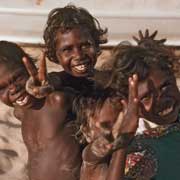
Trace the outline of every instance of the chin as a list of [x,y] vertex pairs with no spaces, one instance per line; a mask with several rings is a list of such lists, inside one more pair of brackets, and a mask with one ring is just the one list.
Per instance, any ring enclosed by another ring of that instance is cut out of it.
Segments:
[[88,77],[89,75],[89,73],[80,73],[82,74],[78,73],[73,73],[70,75],[77,77]]

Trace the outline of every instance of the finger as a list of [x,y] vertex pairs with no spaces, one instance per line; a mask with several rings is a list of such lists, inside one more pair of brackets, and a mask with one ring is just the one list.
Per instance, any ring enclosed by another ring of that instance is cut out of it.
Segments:
[[154,32],[150,37],[152,39],[154,39],[158,32],[157,30],[155,31]]
[[122,106],[122,110],[124,114],[127,112],[128,104],[126,100],[122,99],[121,102]]
[[139,109],[138,104],[139,100],[138,99],[138,77],[135,73],[132,77],[130,84],[130,88],[129,93],[130,93],[129,95],[128,110],[129,112],[133,112],[137,117],[138,113],[138,107]]
[[136,99],[137,97],[137,92],[138,78],[136,74],[133,75],[133,76],[129,78],[129,96],[128,101],[129,103],[133,103],[135,97]]
[[36,87],[35,86],[32,90],[35,97],[37,94],[39,94],[39,89]]
[[141,40],[144,39],[144,38],[143,34],[141,30],[139,30],[138,33]]
[[132,37],[137,43],[138,44],[139,43],[139,39],[137,37],[133,36]]
[[148,38],[149,36],[149,31],[150,30],[146,29],[145,34],[145,38]]
[[114,139],[119,135],[119,131],[121,126],[122,126],[124,115],[125,114],[121,111],[120,113],[119,111],[119,114],[115,123],[114,124],[112,128],[112,134]]
[[111,150],[113,146],[112,142],[111,144],[108,144],[104,146],[107,148],[107,150]]
[[159,44],[164,44],[165,43],[167,39],[163,38],[165,39],[157,40],[158,45]]
[[129,86],[128,99],[128,103],[131,103],[132,101],[133,96],[132,98],[133,91],[132,93],[133,87],[133,83],[134,83],[131,76],[130,78],[129,76],[128,82]]
[[134,88],[133,94],[134,92],[133,96],[134,98],[138,98],[138,75],[137,74],[133,74],[132,80],[133,80],[134,84],[133,88]]
[[38,74],[37,69],[33,62],[28,59],[27,57],[23,57],[23,59],[22,60],[26,68],[26,69],[31,77],[32,77],[32,78],[35,82],[37,79],[37,72]]
[[45,54],[43,51],[42,57],[40,59],[39,68],[38,75],[39,81],[44,82],[47,80],[47,70],[46,63]]
[[148,113],[145,108],[143,104],[140,102],[139,103],[141,114],[143,114],[144,117],[145,115],[145,118]]

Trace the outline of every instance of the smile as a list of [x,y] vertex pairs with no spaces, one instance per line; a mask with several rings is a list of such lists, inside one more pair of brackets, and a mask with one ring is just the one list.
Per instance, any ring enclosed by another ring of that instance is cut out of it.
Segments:
[[158,115],[163,116],[165,116],[169,114],[173,111],[174,107],[173,109],[173,104],[172,106],[167,108],[162,111],[159,112]]
[[74,69],[80,72],[86,72],[88,68],[87,64],[84,64],[80,65],[74,66]]
[[29,99],[29,96],[28,95],[22,98],[23,97],[21,97],[15,101],[15,105],[16,104],[20,106],[23,106],[27,104]]

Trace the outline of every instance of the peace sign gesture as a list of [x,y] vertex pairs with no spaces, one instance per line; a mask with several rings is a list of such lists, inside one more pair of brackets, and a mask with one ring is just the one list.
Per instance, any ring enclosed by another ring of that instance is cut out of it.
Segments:
[[139,108],[138,89],[137,91],[138,83],[138,78],[137,74],[135,74],[131,77],[129,77],[129,86],[128,101],[126,100],[121,100],[121,103],[123,107],[123,110],[120,112],[116,122],[113,127],[112,132],[112,134],[115,140],[113,143],[114,149],[116,149],[120,146],[121,147],[126,146],[130,143],[134,136],[138,127],[139,117]]
[[22,59],[27,71],[29,72],[30,77],[26,83],[26,89],[28,93],[36,97],[37,98],[42,98],[46,96],[51,92],[52,92],[54,88],[50,85],[47,79],[47,69],[46,64],[45,53],[43,52],[41,59],[40,57],[39,66],[39,71],[36,67],[33,62],[28,59],[29,58],[23,57],[23,59]]

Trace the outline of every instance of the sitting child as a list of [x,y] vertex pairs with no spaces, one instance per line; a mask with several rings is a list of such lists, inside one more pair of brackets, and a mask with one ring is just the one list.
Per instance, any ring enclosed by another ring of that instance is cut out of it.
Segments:
[[23,63],[22,59],[27,59],[31,64],[33,59],[23,51],[20,47],[13,43],[5,41],[0,41],[0,100],[7,105],[14,107],[14,114],[22,123],[22,133],[23,139],[28,151],[28,171],[30,180],[79,180],[79,172],[81,164],[81,150],[78,142],[72,137],[75,132],[75,128],[73,124],[73,119],[69,113],[71,107],[71,103],[73,99],[73,92],[65,91],[50,93],[47,97],[40,99],[35,98],[26,92],[25,87],[26,82],[29,77],[28,73]]
[[[81,123],[80,130],[85,138],[90,144],[84,149],[83,156],[83,163],[81,171],[81,175],[82,179],[106,179],[110,180],[121,179],[148,179],[155,178],[159,180],[170,179],[179,180],[179,172],[180,160],[177,155],[180,150],[179,140],[180,138],[180,125],[178,121],[178,117],[180,108],[180,96],[173,70],[173,64],[175,59],[174,54],[162,45],[155,47],[137,47],[127,46],[123,48],[116,48],[114,55],[115,61],[111,78],[107,89],[103,90],[104,94],[100,91],[101,96],[97,97],[90,96],[89,100],[81,97],[77,100],[79,107],[77,110],[78,116],[84,117]],[[144,118],[151,122],[158,124],[160,126],[145,131],[140,135],[134,136],[138,125],[138,121],[139,117]],[[88,108],[90,104],[98,104],[92,108]],[[112,151],[121,148],[115,152],[111,157]],[[108,89],[110,89],[111,93],[105,93]],[[105,106],[109,102],[108,108]],[[114,128],[116,136],[113,134]],[[168,171],[163,170],[168,169]]]

